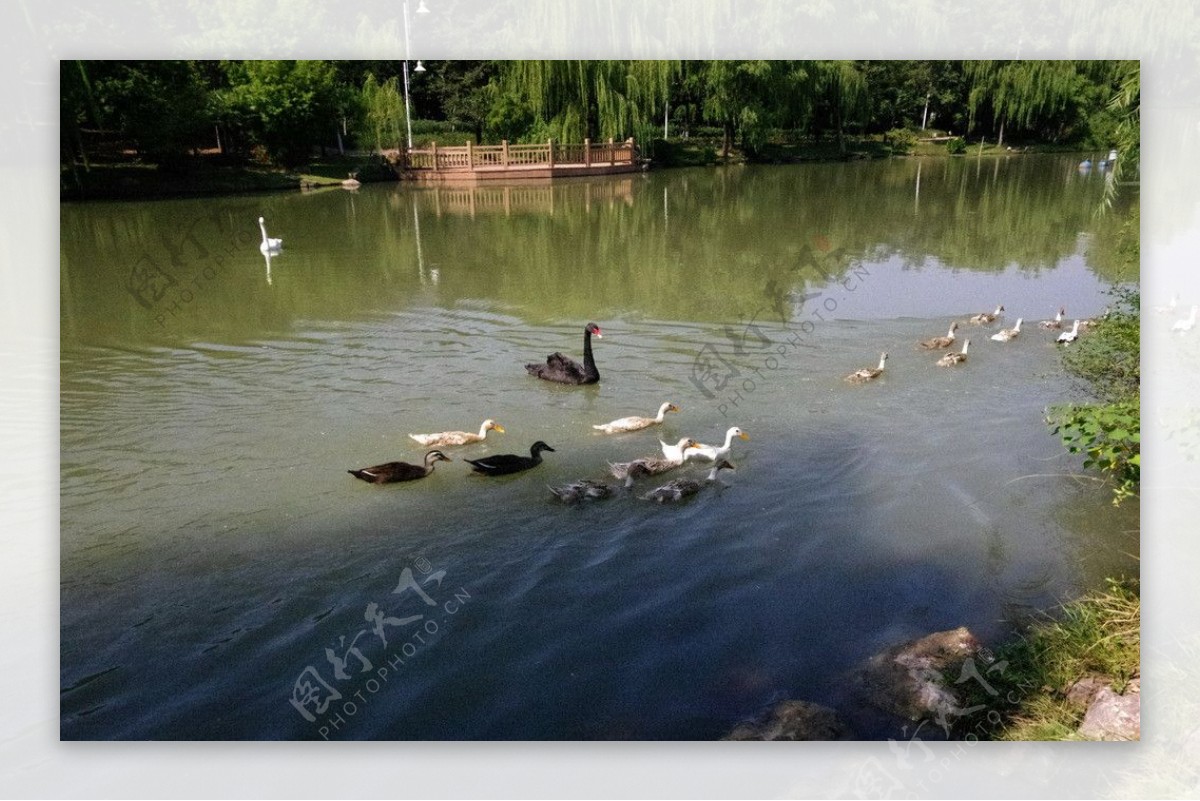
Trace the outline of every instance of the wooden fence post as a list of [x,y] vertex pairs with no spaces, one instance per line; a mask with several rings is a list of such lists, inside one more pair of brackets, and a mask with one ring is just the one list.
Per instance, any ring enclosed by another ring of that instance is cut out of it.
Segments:
[[431,144],[433,167],[434,171],[438,171],[438,159],[437,144],[434,140]]
[[553,140],[549,138],[548,143],[548,165],[550,168],[554,168],[554,151]]
[[608,140],[609,160],[610,166],[615,164],[615,155],[614,140],[611,136]]
[[507,168],[509,164],[509,144],[507,138],[502,141],[502,166]]
[[585,166],[590,166],[591,162],[591,142],[590,138],[585,138],[584,143],[584,162]]
[[468,140],[467,145],[467,155],[468,167],[473,173],[475,169],[475,165],[473,145],[473,141]]

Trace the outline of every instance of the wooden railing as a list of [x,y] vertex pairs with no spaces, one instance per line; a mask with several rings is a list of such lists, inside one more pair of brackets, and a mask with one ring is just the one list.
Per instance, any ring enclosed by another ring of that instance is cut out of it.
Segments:
[[451,147],[438,147],[435,141],[429,149],[411,150],[402,161],[403,168],[411,170],[455,171],[473,171],[481,169],[500,169],[538,166],[551,167],[570,165],[602,165],[633,164],[637,157],[634,139],[630,139],[617,143],[611,139],[605,143],[595,144],[588,140],[581,144],[556,144],[552,140],[542,144],[510,144],[506,141],[499,145],[476,145],[469,143],[465,146]]

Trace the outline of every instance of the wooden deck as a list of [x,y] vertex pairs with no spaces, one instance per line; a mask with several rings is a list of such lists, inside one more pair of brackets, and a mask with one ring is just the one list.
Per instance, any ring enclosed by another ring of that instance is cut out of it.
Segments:
[[435,142],[429,149],[411,150],[406,154],[396,151],[394,157],[401,179],[423,182],[475,184],[498,181],[538,182],[567,177],[580,177],[635,172],[645,167],[638,155],[634,140],[630,139],[617,143],[612,140],[598,145],[586,139],[583,144],[556,144],[552,141],[542,144],[511,145],[506,141],[499,145],[484,146],[438,147]]

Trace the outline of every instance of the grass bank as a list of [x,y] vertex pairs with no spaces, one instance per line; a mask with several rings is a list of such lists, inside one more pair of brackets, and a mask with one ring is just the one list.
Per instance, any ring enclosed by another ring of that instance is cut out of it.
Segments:
[[1110,685],[1119,695],[1129,689],[1131,682],[1140,681],[1140,588],[1136,579],[1109,580],[1107,587],[1062,606],[1056,615],[1046,615],[1028,622],[1015,639],[995,651],[996,665],[1004,665],[985,677],[997,694],[988,693],[984,687],[972,684],[968,706],[982,705],[1000,716],[1000,725],[971,730],[978,737],[1001,740],[1082,740],[1078,732],[1087,707],[1073,698],[1072,688],[1083,679]]

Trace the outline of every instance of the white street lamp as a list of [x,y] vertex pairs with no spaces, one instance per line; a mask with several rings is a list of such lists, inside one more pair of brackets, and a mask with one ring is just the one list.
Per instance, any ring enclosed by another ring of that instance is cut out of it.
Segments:
[[[403,63],[403,79],[407,140],[407,149],[411,152],[413,145],[411,123],[408,64],[409,56],[409,23],[408,0],[403,1],[403,16],[405,43],[405,59]],[[424,1],[420,0],[416,13],[425,14],[430,13]],[[413,72],[421,73],[426,71],[419,59]]]

